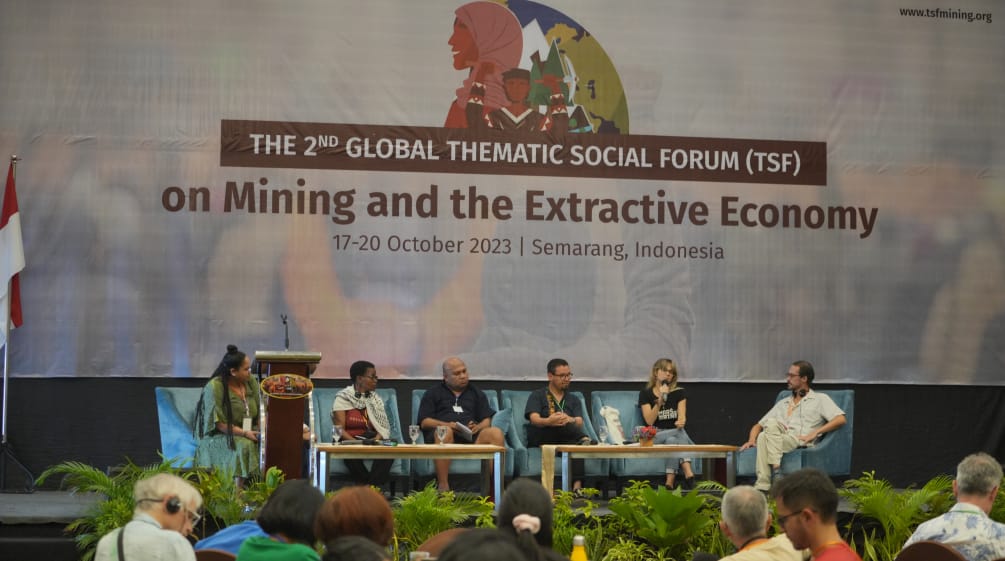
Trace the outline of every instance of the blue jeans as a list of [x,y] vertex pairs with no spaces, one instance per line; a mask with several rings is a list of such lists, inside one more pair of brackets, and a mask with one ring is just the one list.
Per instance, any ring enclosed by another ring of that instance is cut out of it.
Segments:
[[[654,438],[654,444],[673,444],[684,445],[686,444],[693,445],[694,443],[684,429],[680,428],[659,430]],[[666,473],[675,473],[679,464],[692,461],[692,459],[685,457],[681,458],[675,457],[668,457],[666,464]]]

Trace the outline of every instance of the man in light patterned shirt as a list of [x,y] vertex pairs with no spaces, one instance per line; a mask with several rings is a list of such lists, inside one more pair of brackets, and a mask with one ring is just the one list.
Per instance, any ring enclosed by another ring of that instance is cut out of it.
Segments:
[[995,522],[988,516],[999,490],[1003,475],[1002,467],[996,459],[985,453],[981,452],[967,456],[958,466],[956,478],[953,483],[953,490],[958,502],[946,514],[921,524],[907,541],[904,547],[919,541],[936,541],[954,548],[970,561],[988,561],[1005,557],[1005,524]]

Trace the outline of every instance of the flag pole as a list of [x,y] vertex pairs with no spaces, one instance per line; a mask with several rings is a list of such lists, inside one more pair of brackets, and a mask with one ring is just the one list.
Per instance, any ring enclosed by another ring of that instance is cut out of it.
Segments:
[[[26,466],[17,459],[7,439],[8,387],[10,328],[10,300],[8,296],[6,308],[3,312],[3,331],[4,335],[3,358],[2,424],[0,422],[0,493],[34,493],[34,476]],[[25,476],[24,487],[16,489],[7,487],[7,467],[9,461]],[[20,159],[17,155],[10,155],[12,177],[16,177],[16,169],[17,163]],[[11,285],[12,281],[8,279],[7,295],[11,295]]]

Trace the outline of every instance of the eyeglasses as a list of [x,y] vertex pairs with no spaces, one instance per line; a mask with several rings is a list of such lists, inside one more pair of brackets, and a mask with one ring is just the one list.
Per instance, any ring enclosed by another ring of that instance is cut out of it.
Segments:
[[568,379],[570,378],[574,375],[570,372],[571,373],[561,374],[551,374],[551,375],[559,378]]
[[787,520],[796,515],[799,514],[800,511],[793,512],[786,515],[781,515],[776,512],[776,519],[779,526],[784,527]]
[[192,525],[192,526],[196,526],[201,519],[201,515],[199,513],[191,511],[187,507],[184,509]]
[[786,515],[779,515],[776,509],[776,519],[780,527],[784,527],[785,522],[789,519],[801,513],[805,510],[809,510],[813,512],[818,512],[817,510],[804,508]]

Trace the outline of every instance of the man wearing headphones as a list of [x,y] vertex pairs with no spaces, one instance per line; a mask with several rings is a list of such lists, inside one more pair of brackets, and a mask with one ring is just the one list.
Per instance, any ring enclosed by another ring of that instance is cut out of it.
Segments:
[[779,476],[782,455],[797,448],[813,446],[825,433],[835,430],[847,422],[845,414],[827,395],[814,392],[811,387],[815,375],[813,367],[808,361],[796,361],[790,366],[787,376],[787,384],[792,395],[781,400],[751,428],[747,442],[742,445],[740,451],[756,446],[756,489],[766,492],[771,488],[772,481]]
[[132,520],[124,526],[103,536],[97,546],[95,561],[130,561],[143,560],[166,561],[195,561],[195,554],[187,537],[200,517],[198,512],[202,504],[202,496],[190,483],[175,475],[162,473],[138,481],[134,487],[135,510]]

